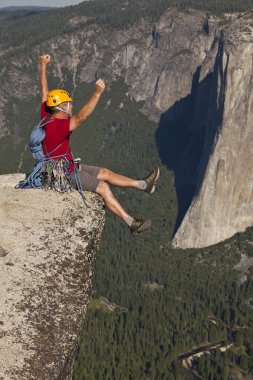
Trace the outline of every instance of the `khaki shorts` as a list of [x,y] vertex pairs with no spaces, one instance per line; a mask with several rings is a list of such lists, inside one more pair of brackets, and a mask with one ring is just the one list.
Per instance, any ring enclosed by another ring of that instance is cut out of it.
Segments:
[[[86,165],[81,164],[80,167],[79,175],[83,190],[94,192],[96,192],[97,187],[100,181],[97,177],[101,169],[101,167],[92,166]],[[75,173],[73,172],[69,175],[71,175],[71,183],[74,188],[77,188],[75,177]]]

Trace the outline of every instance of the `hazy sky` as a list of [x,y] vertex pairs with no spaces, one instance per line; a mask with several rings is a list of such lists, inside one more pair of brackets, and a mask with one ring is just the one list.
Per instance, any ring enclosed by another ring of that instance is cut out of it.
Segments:
[[0,0],[0,9],[1,7],[14,6],[24,6],[28,5],[39,6],[47,6],[58,7],[62,7],[70,5],[75,5],[80,3],[84,0]]

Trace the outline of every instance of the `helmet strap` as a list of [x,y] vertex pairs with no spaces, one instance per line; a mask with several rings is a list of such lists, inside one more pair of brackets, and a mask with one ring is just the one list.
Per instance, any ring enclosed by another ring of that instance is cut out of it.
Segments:
[[69,117],[70,115],[70,102],[67,103],[67,108],[66,113]]
[[59,106],[54,107],[54,108],[67,114],[67,116],[70,116],[70,102],[68,102],[67,105],[67,109],[65,110]]

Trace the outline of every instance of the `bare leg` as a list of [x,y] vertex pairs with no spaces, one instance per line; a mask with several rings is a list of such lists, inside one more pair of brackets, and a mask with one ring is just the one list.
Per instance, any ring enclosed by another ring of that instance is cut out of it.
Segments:
[[101,168],[101,169],[97,177],[99,180],[107,182],[113,185],[119,186],[122,187],[129,187],[138,188],[138,180],[135,180],[130,178],[113,172],[105,168]]
[[119,217],[125,221],[126,221],[129,216],[114,196],[109,187],[107,183],[103,181],[100,181],[96,191],[103,199],[105,203],[109,210]]
[[139,234],[148,229],[151,227],[151,221],[149,220],[144,220],[132,218],[130,215],[129,216],[120,204],[116,199],[112,193],[107,182],[103,181],[100,181],[96,189],[96,193],[98,193],[103,199],[106,205],[109,209],[112,212],[120,218],[126,222],[130,229],[133,236],[139,235]]

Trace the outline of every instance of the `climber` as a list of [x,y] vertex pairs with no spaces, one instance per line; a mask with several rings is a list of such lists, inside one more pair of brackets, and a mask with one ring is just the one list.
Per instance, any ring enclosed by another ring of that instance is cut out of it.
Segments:
[[[56,89],[49,91],[48,86],[46,71],[47,66],[51,59],[49,53],[39,57],[40,67],[40,79],[42,98],[41,119],[48,116],[51,122],[45,125],[45,137],[43,141],[43,149],[45,154],[50,151],[54,151],[53,156],[65,154],[71,163],[69,171],[73,183],[76,188],[74,172],[74,165],[71,153],[69,142],[72,131],[79,127],[92,113],[105,89],[105,84],[103,80],[99,79],[96,81],[94,93],[88,101],[81,108],[77,113],[73,115],[72,110],[73,106],[71,97],[67,91],[60,89]],[[122,187],[130,187],[142,190],[150,194],[154,193],[155,189],[155,184],[159,176],[159,167],[155,168],[151,172],[146,178],[139,180],[135,180],[113,172],[106,168],[85,165],[81,165],[80,175],[80,179],[82,186],[85,190],[95,192],[101,196],[109,210],[127,223],[133,236],[137,235],[142,232],[151,227],[151,221],[134,218],[128,214],[114,196],[110,189],[109,184]]]

